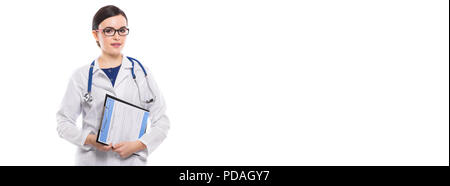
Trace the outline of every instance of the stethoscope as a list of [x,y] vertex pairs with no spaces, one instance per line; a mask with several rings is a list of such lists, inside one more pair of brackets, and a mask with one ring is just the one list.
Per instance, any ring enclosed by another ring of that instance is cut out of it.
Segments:
[[[150,87],[147,76],[147,72],[145,70],[143,66],[138,60],[127,56],[127,57],[130,61],[132,64],[131,74],[138,89],[140,99],[141,99],[142,102],[141,91],[139,90],[139,86],[137,82],[135,73],[134,72],[134,61],[136,61],[139,65],[141,69],[142,69],[145,76],[144,78],[145,78],[147,86],[151,93],[153,97],[153,98],[144,100],[147,103],[151,103],[155,101],[156,97],[156,96]],[[92,102],[93,98],[91,94],[92,84],[93,70],[95,62],[95,59],[91,64],[89,69],[88,84],[88,88],[87,93],[84,94],[84,101],[88,103]]]

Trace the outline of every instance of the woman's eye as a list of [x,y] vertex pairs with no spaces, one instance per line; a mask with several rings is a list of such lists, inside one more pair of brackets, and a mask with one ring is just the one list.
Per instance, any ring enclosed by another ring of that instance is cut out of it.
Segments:
[[127,31],[124,29],[120,29],[119,32],[121,33],[125,33]]
[[114,31],[111,29],[105,29],[105,31],[104,29],[105,33],[112,33]]

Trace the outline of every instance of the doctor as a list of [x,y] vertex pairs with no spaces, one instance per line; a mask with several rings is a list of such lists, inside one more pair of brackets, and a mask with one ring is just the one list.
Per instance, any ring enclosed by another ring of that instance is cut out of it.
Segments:
[[[160,145],[166,137],[169,129],[169,120],[165,113],[166,107],[163,97],[149,69],[133,58],[123,55],[121,52],[125,44],[126,38],[129,32],[127,18],[124,12],[115,6],[109,5],[98,10],[93,19],[92,33],[98,45],[101,49],[101,55],[92,62],[76,70],[71,77],[59,110],[56,115],[57,123],[57,129],[59,136],[78,146],[76,157],[76,165],[146,165],[148,155]],[[102,112],[106,93],[150,110],[149,124],[145,134],[141,138],[134,141],[125,141],[116,144],[104,145],[96,142],[99,126],[101,122]],[[82,128],[76,126],[77,117],[82,113]]]

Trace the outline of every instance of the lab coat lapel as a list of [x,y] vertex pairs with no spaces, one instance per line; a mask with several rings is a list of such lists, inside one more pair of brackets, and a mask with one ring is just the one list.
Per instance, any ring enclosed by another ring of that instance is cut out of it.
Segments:
[[106,90],[110,92],[114,92],[114,91],[111,86],[111,83],[109,79],[105,73],[103,72],[99,66],[98,61],[98,57],[95,61],[94,67],[93,70],[93,85],[95,84],[96,86]]
[[115,86],[113,87],[119,87],[122,82],[129,76],[131,76],[131,73],[132,65],[128,58],[124,55],[123,56],[122,64],[120,68],[120,69],[116,78]]

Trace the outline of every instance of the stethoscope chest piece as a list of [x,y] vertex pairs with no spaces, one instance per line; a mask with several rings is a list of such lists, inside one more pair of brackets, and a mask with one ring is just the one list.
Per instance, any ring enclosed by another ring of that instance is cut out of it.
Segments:
[[148,99],[144,101],[147,103],[151,103],[155,100],[153,99]]
[[90,93],[86,93],[85,95],[84,93],[84,101],[90,103],[88,102],[92,102],[92,95]]

